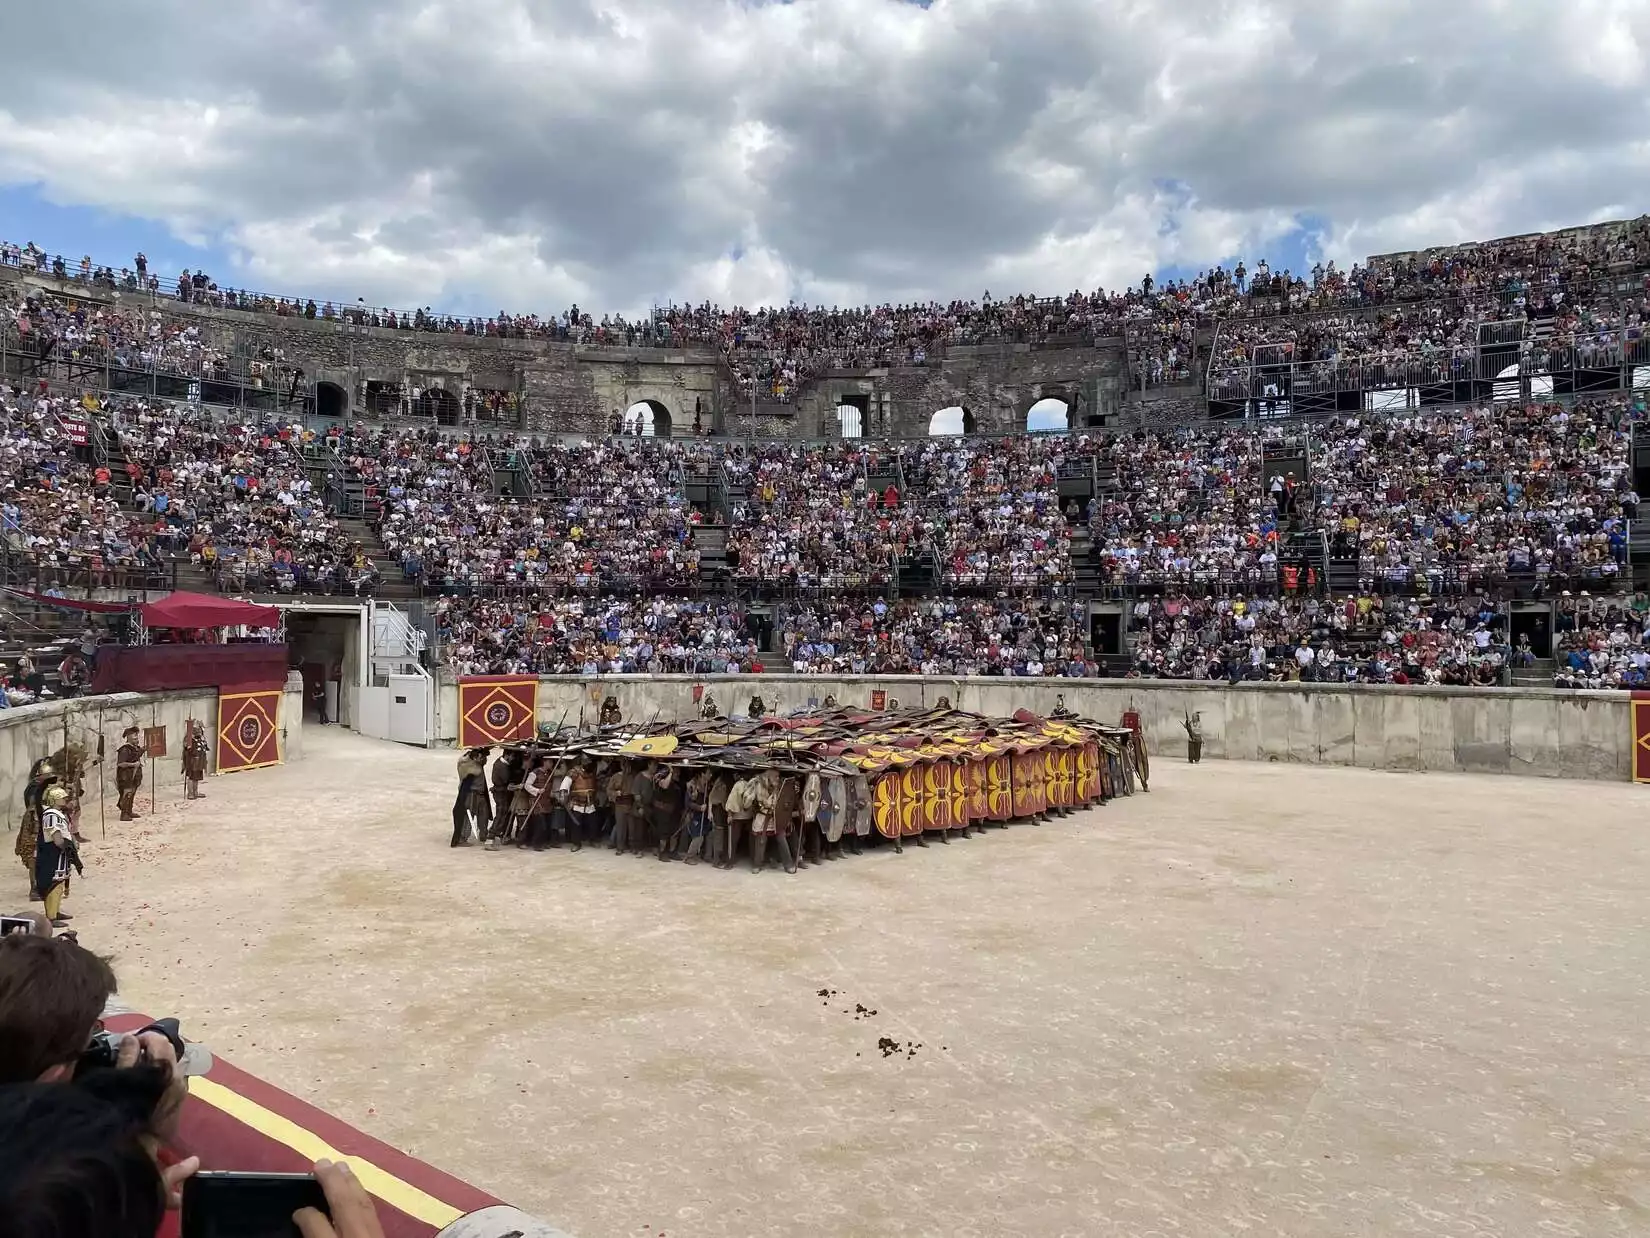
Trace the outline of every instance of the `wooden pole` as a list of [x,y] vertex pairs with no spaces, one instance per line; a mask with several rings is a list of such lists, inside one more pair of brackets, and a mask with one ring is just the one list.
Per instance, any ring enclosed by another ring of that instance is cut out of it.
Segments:
[[[151,798],[151,817],[155,811],[156,799],[155,776],[155,759],[151,745],[146,742],[145,746],[149,751],[149,763]],[[156,707],[151,705],[151,730],[155,727],[157,722]]]

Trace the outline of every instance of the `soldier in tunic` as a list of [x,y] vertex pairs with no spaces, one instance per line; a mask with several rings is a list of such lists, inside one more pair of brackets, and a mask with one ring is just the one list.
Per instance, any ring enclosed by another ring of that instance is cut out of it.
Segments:
[[580,850],[586,840],[595,841],[595,819],[598,784],[593,758],[586,757],[579,761],[571,775],[568,796],[569,837],[574,851]]
[[775,843],[786,873],[795,873],[800,865],[800,817],[802,781],[798,773],[788,772],[781,777],[774,801],[773,831]]
[[603,727],[620,725],[623,720],[621,711],[615,696],[609,694],[602,702],[599,715],[599,725]]
[[187,733],[183,744],[182,763],[183,776],[186,784],[186,798],[193,800],[203,797],[199,785],[206,775],[210,752],[210,748],[203,726],[198,722],[190,720],[187,725]]
[[651,834],[653,807],[656,789],[652,772],[645,762],[638,761],[633,765],[629,780],[631,795],[631,822],[629,832],[629,848],[639,858],[652,850]]
[[668,861],[675,858],[683,819],[684,785],[680,770],[667,763],[658,762],[653,776],[654,792],[651,807],[652,836],[659,861]]
[[715,867],[724,868],[728,866],[724,861],[729,844],[727,802],[734,780],[730,773],[722,771],[714,774],[707,797],[707,810],[710,830],[707,857]]
[[491,846],[510,835],[512,822],[511,805],[514,794],[523,777],[522,756],[519,750],[503,751],[493,764],[490,773],[490,781],[493,804],[493,827],[487,841]]
[[[750,829],[752,842],[752,872],[761,872],[765,867],[767,850],[770,839],[774,837],[774,818],[777,798],[780,786],[780,776],[776,769],[768,768],[755,778],[752,793],[755,810],[751,819]],[[790,868],[786,851],[786,869]]]
[[748,833],[752,839],[753,872],[756,866],[755,859],[756,846],[752,823],[757,810],[757,792],[758,778],[754,773],[732,779],[726,802],[727,836],[719,867],[732,869],[742,840]]
[[823,799],[823,786],[820,774],[816,771],[809,771],[803,779],[799,808],[799,821],[797,843],[797,858],[799,868],[805,863],[821,863],[822,854],[822,834],[819,816]]
[[1201,717],[1200,713],[1188,713],[1183,720],[1183,727],[1186,731],[1188,744],[1188,763],[1194,764],[1200,762],[1203,744],[1203,736],[1201,728]]
[[633,770],[624,762],[617,762],[605,779],[606,792],[613,814],[613,845],[616,852],[622,855],[636,842],[633,838],[633,810],[635,798],[631,785]]
[[685,862],[691,865],[700,864],[709,826],[709,796],[712,779],[711,771],[707,768],[696,770],[687,783],[685,819],[687,842]]
[[117,799],[121,821],[131,821],[139,819],[133,809],[136,794],[143,781],[142,761],[145,754],[143,746],[138,742],[139,727],[131,726],[124,730],[122,743],[117,751],[116,779]]
[[452,810],[453,828],[450,846],[457,847],[469,843],[472,827],[472,815],[478,836],[485,839],[491,815],[485,780],[485,765],[488,749],[468,749],[460,758],[457,764],[459,784]]
[[45,914],[54,927],[63,927],[71,917],[62,911],[62,901],[66,894],[71,869],[84,872],[70,826],[66,809],[69,796],[66,788],[55,784],[46,788],[42,796],[37,837],[35,863],[36,883],[42,894]]

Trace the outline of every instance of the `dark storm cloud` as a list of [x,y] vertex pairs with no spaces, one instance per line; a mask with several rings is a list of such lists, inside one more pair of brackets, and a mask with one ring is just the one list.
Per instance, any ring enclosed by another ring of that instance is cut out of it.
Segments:
[[1329,220],[1325,245],[1365,252],[1583,220],[1630,202],[1645,169],[1646,6],[1626,0],[1318,4],[1303,0],[1096,5],[1090,0],[942,0],[926,8],[884,0],[802,0],[786,5],[575,0],[355,0],[351,3],[90,2],[24,8],[11,16],[16,46],[75,49],[76,73],[44,57],[14,60],[0,128],[0,180],[41,182],[51,199],[151,217],[231,244],[263,281],[390,301],[556,306],[575,296],[594,306],[636,309],[658,294],[721,297],[969,295],[1006,281],[1052,291],[1121,282],[1164,260],[1197,267],[1240,250],[1252,256],[1304,216]]

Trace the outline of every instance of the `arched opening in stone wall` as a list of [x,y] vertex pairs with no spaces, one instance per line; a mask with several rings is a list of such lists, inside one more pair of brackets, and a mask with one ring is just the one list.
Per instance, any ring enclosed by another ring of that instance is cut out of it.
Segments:
[[625,410],[622,423],[623,434],[667,438],[671,436],[673,424],[671,414],[664,404],[656,400],[643,400],[632,404]]
[[460,408],[457,398],[450,392],[440,388],[431,388],[424,391],[415,402],[413,408],[413,415],[433,419],[438,425],[453,426],[458,425]]
[[1069,430],[1069,407],[1066,401],[1051,397],[1046,397],[1034,403],[1028,410],[1025,427],[1026,431],[1032,433],[1065,432]]
[[329,420],[338,421],[346,420],[348,413],[348,398],[345,389],[338,384],[327,381],[321,381],[316,384],[316,413],[318,417]]
[[839,404],[835,410],[839,436],[844,439],[861,438],[864,433],[864,416],[861,408],[848,404]]
[[976,433],[976,422],[974,414],[963,406],[952,406],[936,411],[931,417],[928,429],[929,437],[947,437],[963,435],[972,435]]

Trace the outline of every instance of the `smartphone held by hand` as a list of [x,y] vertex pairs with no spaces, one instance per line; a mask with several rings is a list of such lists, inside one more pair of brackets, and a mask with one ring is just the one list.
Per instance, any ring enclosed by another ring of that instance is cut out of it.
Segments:
[[324,1216],[331,1216],[322,1184],[313,1173],[289,1174],[265,1173],[199,1172],[183,1183],[180,1238],[297,1238],[300,1232],[293,1220],[294,1213],[303,1208],[314,1208]]

